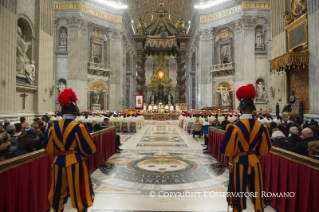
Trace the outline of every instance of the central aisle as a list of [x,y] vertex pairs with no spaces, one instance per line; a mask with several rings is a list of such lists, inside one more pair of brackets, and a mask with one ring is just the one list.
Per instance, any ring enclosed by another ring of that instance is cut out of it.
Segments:
[[[123,152],[115,154],[102,166],[91,175],[94,186],[95,197],[93,206],[89,208],[89,212],[116,212],[159,211],[203,211],[216,212],[227,211],[226,197],[217,197],[222,192],[226,192],[228,183],[228,170],[224,168],[219,170],[213,169],[213,164],[218,162],[209,153],[203,153],[203,139],[194,138],[179,127],[177,121],[146,121],[144,127],[137,133],[133,134],[119,134],[121,138]],[[70,212],[77,211],[73,209],[69,200],[65,211]],[[253,211],[252,203],[248,200],[248,211]],[[274,211],[270,206],[264,211]]]

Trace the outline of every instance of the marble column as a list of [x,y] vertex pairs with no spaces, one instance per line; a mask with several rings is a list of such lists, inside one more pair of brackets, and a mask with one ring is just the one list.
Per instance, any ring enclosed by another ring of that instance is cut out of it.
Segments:
[[73,89],[77,95],[79,100],[78,101],[78,105],[80,110],[87,110],[87,100],[88,102],[87,95],[87,74],[88,70],[87,70],[89,59],[88,53],[89,49],[88,28],[88,24],[83,20],[79,18],[69,18],[68,21],[68,76],[67,87]]
[[212,98],[212,79],[210,71],[212,64],[212,49],[213,41],[212,32],[208,29],[205,30],[201,32],[200,41],[200,48],[198,57],[200,60],[199,62],[200,66],[197,72],[199,76],[198,86],[199,90],[198,96],[199,94],[199,109],[212,106],[213,101]]
[[319,85],[318,81],[319,75],[319,70],[318,72],[319,66],[318,54],[319,52],[319,43],[318,38],[319,30],[318,26],[319,20],[319,4],[317,0],[309,0],[307,1],[308,11],[308,36],[309,42],[308,40],[309,52],[309,97],[310,109],[309,113],[318,115],[314,118],[318,119],[319,111],[319,103],[318,105],[319,99],[318,95]]
[[[256,17],[248,16],[243,16],[237,24],[235,34],[234,45],[235,79],[236,79],[235,84],[235,91],[239,87],[250,83],[255,84],[256,77],[255,64],[255,37]],[[238,101],[239,100],[235,99],[235,105],[238,105]]]
[[38,89],[34,96],[34,111],[40,115],[44,114],[50,111],[52,104],[52,97],[50,94],[50,88],[52,87],[53,75],[53,5],[53,0],[43,1],[37,0],[35,4],[36,8],[36,13],[35,21],[36,19],[35,36],[36,38],[34,44],[34,55],[36,70],[36,84],[38,87]]
[[0,47],[0,56],[0,94],[1,98],[0,105],[0,113],[1,121],[3,121],[3,117],[7,116],[11,113],[15,113],[15,104],[16,82],[16,59],[17,37],[17,0],[0,0]]
[[110,49],[110,64],[113,70],[111,74],[110,73],[110,77],[109,84],[110,82],[109,99],[109,110],[120,110],[124,109],[123,101],[124,101],[124,92],[126,79],[124,73],[125,75],[125,71],[123,65],[123,59],[124,55],[123,46],[123,34],[122,32],[115,29],[111,29],[109,34],[110,42],[109,41]]

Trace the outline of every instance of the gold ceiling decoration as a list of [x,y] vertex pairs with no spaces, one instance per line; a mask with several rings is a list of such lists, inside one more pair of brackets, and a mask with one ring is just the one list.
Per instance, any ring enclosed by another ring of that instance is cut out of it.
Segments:
[[286,71],[290,69],[291,68],[304,68],[308,67],[309,61],[309,53],[307,52],[305,53],[288,53],[269,61],[270,65],[270,74],[280,73],[280,71]]
[[[147,21],[147,22],[152,20],[152,15],[154,15],[156,10],[158,10],[159,6],[161,2],[160,0],[123,0],[123,4],[128,5],[128,10],[131,18],[134,22],[135,27],[137,27],[138,22],[140,18]],[[178,20],[183,18],[187,23],[191,19],[194,12],[194,5],[200,3],[200,0],[163,0],[164,8],[170,15],[171,20],[174,24]]]

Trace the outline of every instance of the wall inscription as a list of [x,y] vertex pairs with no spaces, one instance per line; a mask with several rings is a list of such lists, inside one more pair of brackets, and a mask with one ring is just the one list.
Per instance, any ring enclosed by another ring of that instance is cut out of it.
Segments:
[[213,21],[239,13],[244,10],[256,9],[269,10],[271,9],[271,4],[268,2],[251,2],[243,1],[241,5],[228,9],[215,13],[210,15],[204,16],[200,16],[200,23],[207,23]]
[[71,2],[67,3],[55,3],[54,5],[54,9],[57,10],[81,10],[81,12],[86,14],[90,15],[106,20],[117,23],[122,23],[122,16],[117,16],[109,14],[105,12],[100,11],[86,6],[81,3],[77,2]]
[[270,10],[271,8],[271,3],[269,2],[249,2],[246,1],[242,2],[242,10],[257,9],[263,9]]
[[287,30],[288,38],[288,46],[289,52],[292,52],[301,47],[306,51],[308,50],[308,42],[307,23],[307,19],[306,15],[303,15],[303,16],[292,23],[285,28]]

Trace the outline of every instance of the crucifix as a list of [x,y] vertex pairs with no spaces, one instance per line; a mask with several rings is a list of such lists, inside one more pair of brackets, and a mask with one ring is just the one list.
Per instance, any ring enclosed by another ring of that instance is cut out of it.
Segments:
[[23,109],[25,109],[25,99],[28,95],[27,96],[24,92],[24,94],[20,94],[20,96],[24,98],[23,101]]

